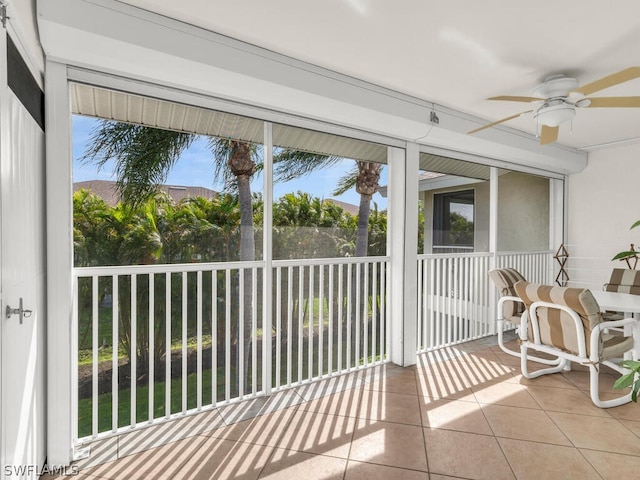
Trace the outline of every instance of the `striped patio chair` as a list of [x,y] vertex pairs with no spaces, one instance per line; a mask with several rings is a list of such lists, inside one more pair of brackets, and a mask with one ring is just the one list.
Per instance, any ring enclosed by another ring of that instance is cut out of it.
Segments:
[[[516,270],[512,268],[493,269],[487,273],[496,287],[500,296],[497,306],[496,331],[497,329],[498,343],[500,349],[511,356],[520,357],[520,352],[507,348],[504,343],[504,330],[510,323],[512,327],[519,328],[522,314],[525,312],[525,306],[523,302],[517,295],[514,286],[518,281],[526,281],[524,277]],[[530,357],[530,359],[542,363],[552,365],[558,365],[559,359],[546,359],[534,357]]]
[[[631,401],[631,390],[617,398],[605,401],[600,399],[599,390],[599,365],[605,365],[622,374],[628,372],[618,365],[624,354],[632,350],[634,360],[638,358],[637,340],[640,336],[640,321],[630,318],[614,321],[604,321],[598,304],[589,289],[560,287],[534,284],[520,281],[515,284],[515,290],[526,306],[529,315],[522,317],[519,333],[521,342],[521,369],[524,377],[531,379],[542,375],[561,372],[574,362],[587,366],[590,372],[590,393],[593,403],[600,408],[607,408],[621,405]],[[557,366],[529,372],[527,368],[528,349],[555,355],[559,358],[560,362]],[[608,334],[603,331],[608,328],[626,327],[631,326],[632,336],[628,337]]]
[[[640,295],[640,271],[632,269],[614,268],[612,271],[609,281],[604,284],[604,290],[610,292],[627,293],[636,295]],[[624,312],[615,312],[607,311],[602,314],[606,321],[617,320],[624,318]]]

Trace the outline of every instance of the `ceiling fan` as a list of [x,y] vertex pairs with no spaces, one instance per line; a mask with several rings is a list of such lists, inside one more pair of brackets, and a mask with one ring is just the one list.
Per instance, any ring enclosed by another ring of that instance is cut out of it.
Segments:
[[533,113],[533,117],[540,126],[540,143],[544,145],[555,142],[558,137],[559,125],[574,118],[577,108],[598,108],[609,107],[640,108],[640,96],[626,97],[586,97],[596,92],[640,77],[640,67],[635,66],[604,77],[588,84],[578,87],[579,83],[576,79],[562,75],[554,75],[546,78],[544,82],[533,90],[534,96],[495,96],[487,100],[509,101],[539,104],[536,108],[501,119],[468,132],[470,134],[486,129],[529,113]]

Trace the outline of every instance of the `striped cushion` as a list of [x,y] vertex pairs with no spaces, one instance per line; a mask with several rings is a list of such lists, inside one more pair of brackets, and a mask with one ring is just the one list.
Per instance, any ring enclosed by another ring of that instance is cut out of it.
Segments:
[[[603,321],[599,306],[591,293],[588,289],[562,287],[533,284],[525,282],[517,282],[515,288],[517,293],[524,302],[527,309],[535,302],[540,301],[553,303],[566,306],[575,311],[582,321],[586,343],[587,355],[590,355],[590,334],[594,327]],[[578,345],[575,330],[575,325],[568,313],[558,309],[541,307],[537,309],[541,343],[559,348],[565,351],[578,355]],[[528,340],[533,341],[532,327],[528,327]],[[603,345],[601,339],[598,353],[601,354]]]
[[[519,281],[526,281],[524,277],[516,270],[511,268],[506,268],[502,269],[495,269],[488,272],[490,278],[496,286],[501,296],[518,296],[514,287],[515,283]],[[521,302],[506,301],[503,308],[503,317],[515,323],[519,323],[521,314],[523,313],[525,308]]]
[[605,290],[611,292],[628,293],[636,295],[640,295],[640,286],[636,285],[616,284],[609,283],[605,285]]
[[[640,287],[640,271],[630,269],[614,268],[612,272],[608,285],[617,286]],[[615,290],[607,290],[610,291],[617,291]]]

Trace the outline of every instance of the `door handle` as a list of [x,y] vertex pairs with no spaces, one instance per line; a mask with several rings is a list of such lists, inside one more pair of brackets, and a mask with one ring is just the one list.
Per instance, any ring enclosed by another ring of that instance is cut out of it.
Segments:
[[7,320],[13,315],[19,315],[20,324],[24,323],[23,322],[24,318],[29,318],[32,314],[32,310],[23,308],[23,299],[24,298],[20,297],[19,302],[19,308],[12,308],[8,305],[6,306],[5,313]]

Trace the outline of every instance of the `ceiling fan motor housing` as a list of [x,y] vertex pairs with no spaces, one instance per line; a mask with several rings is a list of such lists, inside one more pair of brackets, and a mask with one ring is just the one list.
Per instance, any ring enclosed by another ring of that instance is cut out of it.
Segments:
[[573,119],[576,113],[575,106],[564,102],[562,99],[558,99],[547,102],[535,112],[534,117],[540,124],[552,127],[556,127],[565,122]]

